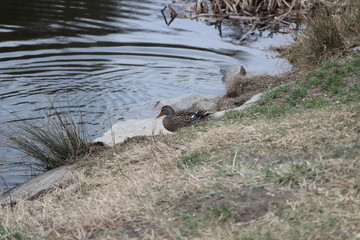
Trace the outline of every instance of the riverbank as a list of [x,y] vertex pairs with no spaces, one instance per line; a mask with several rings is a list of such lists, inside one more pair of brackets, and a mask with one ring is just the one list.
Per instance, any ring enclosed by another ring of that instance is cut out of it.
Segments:
[[306,73],[300,78],[291,73],[276,77],[281,81],[288,79],[288,83],[268,92],[258,104],[242,112],[232,111],[223,116],[180,131],[174,134],[133,140],[102,152],[98,156],[86,158],[77,165],[72,179],[64,181],[51,191],[31,201],[20,201],[14,206],[3,206],[0,233],[8,239],[128,239],[132,238],[153,239],[195,238],[202,239],[256,239],[263,238],[294,239],[302,238],[353,239],[359,236],[359,190],[357,177],[360,173],[359,124],[360,55],[356,54],[339,60],[326,61],[321,67]]
[[[260,91],[265,93],[257,103],[243,111],[229,111],[225,115],[182,130],[174,134],[136,138],[102,151],[98,155],[86,156],[74,166],[72,177],[58,184],[51,190],[31,200],[21,200],[14,204],[4,204],[1,209],[0,226],[0,238],[9,239],[321,239],[360,239],[360,203],[359,199],[360,150],[359,146],[360,134],[360,80],[359,25],[355,24],[360,12],[350,4],[330,7],[314,2],[314,11],[323,10],[323,14],[309,15],[307,34],[285,52],[296,64],[295,70],[276,77],[254,76],[249,78],[235,77],[227,85],[227,94],[219,101],[224,109],[241,105],[247,96],[252,96]],[[347,28],[341,23],[349,23]],[[334,14],[343,14],[340,18]]]

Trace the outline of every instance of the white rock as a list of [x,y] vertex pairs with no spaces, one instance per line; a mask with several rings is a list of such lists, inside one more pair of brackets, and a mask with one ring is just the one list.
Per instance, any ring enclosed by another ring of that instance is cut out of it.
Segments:
[[147,118],[149,119],[144,119],[130,120],[122,122],[117,123],[101,137],[94,140],[95,142],[98,141],[104,142],[106,145],[113,146],[115,144],[123,142],[125,139],[136,136],[147,136],[163,134],[167,134],[171,133],[164,128],[162,124],[162,118],[156,119],[158,118]]

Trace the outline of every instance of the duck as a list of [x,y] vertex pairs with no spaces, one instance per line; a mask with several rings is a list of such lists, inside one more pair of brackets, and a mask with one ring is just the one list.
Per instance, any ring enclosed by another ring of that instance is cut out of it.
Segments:
[[159,114],[156,118],[161,118],[159,117],[165,116],[162,121],[163,125],[168,131],[173,132],[174,132],[183,127],[189,126],[190,125],[200,120],[204,120],[205,119],[210,115],[206,110],[193,112],[189,111],[181,111],[175,112],[175,111],[171,106],[167,105],[163,106],[160,113]]

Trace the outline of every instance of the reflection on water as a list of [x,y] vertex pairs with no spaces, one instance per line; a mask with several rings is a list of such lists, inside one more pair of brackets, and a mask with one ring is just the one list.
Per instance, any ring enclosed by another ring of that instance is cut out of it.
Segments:
[[[13,121],[18,117],[27,119],[40,117],[43,109],[49,107],[49,100],[56,99],[67,111],[77,112],[80,106],[92,137],[98,137],[109,128],[109,124],[117,121],[156,116],[152,106],[157,100],[174,97],[186,93],[208,93],[222,95],[224,92],[219,69],[228,66],[243,64],[248,71],[275,73],[287,69],[288,65],[281,60],[274,58],[273,53],[263,51],[261,46],[246,44],[240,46],[219,37],[217,30],[201,22],[184,19],[176,19],[169,28],[164,22],[160,10],[170,1],[166,0],[156,1],[88,0],[84,1],[62,0],[4,0],[0,9],[0,120],[2,124]],[[28,179],[31,174],[37,174],[37,169],[27,167],[32,162],[28,159],[20,159],[18,155],[4,146],[0,146],[0,175],[5,179],[0,181],[0,192],[6,188],[4,180],[9,188]],[[282,36],[270,43],[275,44]]]

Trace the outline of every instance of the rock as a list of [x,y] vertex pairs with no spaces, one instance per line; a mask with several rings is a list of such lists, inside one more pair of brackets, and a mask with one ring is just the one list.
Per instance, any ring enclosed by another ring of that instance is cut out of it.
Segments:
[[11,204],[12,202],[16,202],[21,199],[26,200],[30,200],[35,198],[39,196],[43,193],[48,191],[54,187],[61,182],[68,179],[73,175],[72,170],[75,165],[71,165],[67,166],[62,166],[51,170],[37,176],[28,181],[1,195],[0,196],[0,204]]
[[222,81],[225,83],[229,82],[229,81],[235,77],[239,76],[240,77],[245,76],[247,73],[243,65],[239,65],[241,66],[236,66],[230,67],[223,69],[221,69],[221,73],[223,74]]
[[216,112],[218,104],[218,101],[222,98],[220,97],[217,97],[213,98],[208,98],[200,100],[194,103],[189,109],[189,110],[194,111],[209,110],[207,111],[211,113]]
[[[182,110],[189,109],[191,108],[193,104],[199,101],[207,99],[210,103],[210,100],[219,98],[219,96],[210,94],[186,94],[184,95],[170,99],[162,100],[157,103],[154,108],[160,111],[162,107],[166,105],[170,105],[176,111]],[[202,105],[205,107],[206,109],[206,105]],[[213,104],[209,105],[211,107],[212,105]]]
[[165,129],[162,124],[162,118],[157,119],[155,118],[149,118],[147,119],[142,119],[130,120],[123,122],[117,123],[101,137],[94,140],[95,142],[99,141],[105,143],[106,145],[113,146],[124,141],[125,139],[130,138],[136,136],[147,136],[163,134],[169,134],[170,132]]

